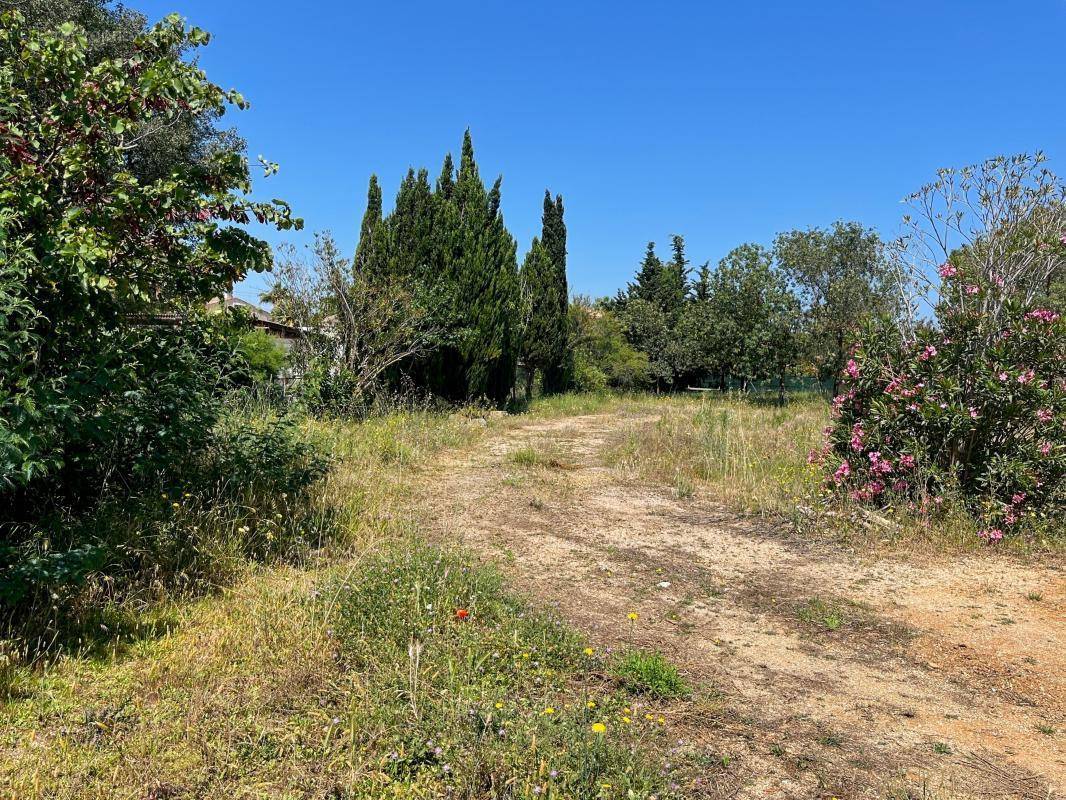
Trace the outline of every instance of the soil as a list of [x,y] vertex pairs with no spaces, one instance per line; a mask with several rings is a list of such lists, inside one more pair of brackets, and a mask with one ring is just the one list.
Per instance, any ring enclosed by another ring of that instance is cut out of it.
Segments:
[[[671,735],[714,756],[696,792],[701,796],[747,798],[1054,798],[1066,793],[1066,574],[1054,565],[1033,565],[993,554],[935,558],[861,554],[792,533],[787,524],[747,518],[699,496],[680,498],[672,487],[652,484],[608,465],[604,454],[637,426],[655,423],[656,417],[611,413],[532,422],[492,432],[478,448],[450,452],[434,467],[435,477],[419,483],[427,519],[438,536],[465,545],[501,565],[518,589],[537,602],[551,604],[602,648],[647,647],[662,650],[700,690],[698,699],[668,708]],[[546,466],[520,466],[507,457],[514,450],[548,443],[553,457]]]

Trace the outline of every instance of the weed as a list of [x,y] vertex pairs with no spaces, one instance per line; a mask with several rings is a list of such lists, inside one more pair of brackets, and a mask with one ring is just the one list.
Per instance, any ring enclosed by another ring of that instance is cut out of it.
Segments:
[[837,604],[828,602],[818,597],[809,599],[806,604],[799,609],[798,614],[799,618],[808,624],[824,628],[830,631],[834,631],[840,628],[844,623],[845,619],[842,607]]
[[948,744],[941,742],[933,742],[932,748],[934,753],[942,755],[948,755],[952,753],[952,748]]
[[691,691],[675,666],[659,653],[634,649],[623,654],[614,666],[613,673],[617,680],[632,692],[665,699],[687,696]]
[[1036,730],[1041,733],[1048,736],[1054,735],[1056,731],[1052,726],[1045,724],[1041,723],[1036,725]]

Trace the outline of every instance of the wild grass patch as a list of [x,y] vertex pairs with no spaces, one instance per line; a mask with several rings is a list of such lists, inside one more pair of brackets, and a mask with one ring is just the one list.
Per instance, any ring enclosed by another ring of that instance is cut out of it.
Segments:
[[391,791],[402,796],[529,796],[590,798],[670,795],[668,771],[654,756],[655,742],[664,736],[661,718],[638,718],[628,698],[601,684],[591,674],[603,663],[581,637],[549,615],[532,610],[505,591],[499,575],[490,568],[475,565],[461,554],[411,541],[392,545],[364,564],[352,578],[336,588],[336,631],[345,666],[361,684],[359,701],[337,721],[338,736],[350,740],[357,794]]
[[684,697],[690,694],[690,688],[679,672],[677,668],[658,652],[635,649],[623,654],[614,665],[612,673],[621,684],[632,692],[657,698],[668,699]]

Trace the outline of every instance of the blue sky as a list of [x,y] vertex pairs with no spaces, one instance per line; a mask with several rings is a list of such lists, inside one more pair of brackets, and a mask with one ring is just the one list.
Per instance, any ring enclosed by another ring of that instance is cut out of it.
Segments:
[[[285,197],[306,221],[307,232],[286,238],[303,244],[314,230],[331,229],[346,252],[353,252],[370,172],[381,178],[388,206],[407,166],[426,166],[435,177],[445,151],[457,151],[464,128],[471,127],[483,177],[503,174],[503,211],[522,253],[538,230],[544,188],[565,195],[571,291],[597,295],[611,293],[630,278],[649,239],[666,255],[671,233],[685,234],[692,261],[717,260],[741,241],[770,243],[776,232],[854,218],[893,237],[903,210],[899,199],[931,178],[937,167],[970,163],[997,154],[1043,149],[1058,172],[1066,172],[1066,24],[1066,0],[918,2],[795,1],[658,3],[399,2],[191,0],[129,0],[153,20],[175,10],[215,36],[200,58],[213,81],[243,91],[253,108],[232,116],[250,150],[282,164],[280,175],[257,183],[257,195]],[[252,300],[264,281],[255,277],[237,291]]]

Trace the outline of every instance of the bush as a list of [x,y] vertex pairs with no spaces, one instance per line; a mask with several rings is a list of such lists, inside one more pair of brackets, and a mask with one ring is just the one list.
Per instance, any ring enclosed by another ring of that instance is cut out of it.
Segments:
[[983,281],[963,267],[948,263],[940,269],[945,281],[938,313],[940,328],[923,327],[908,341],[890,324],[875,324],[863,332],[846,365],[845,392],[834,400],[835,423],[828,429],[825,449],[831,485],[849,492],[854,501],[885,506],[900,502],[924,513],[934,513],[948,494],[957,494],[983,524],[982,537],[997,541],[1007,532],[1037,523],[1045,514],[1054,518],[1066,511],[1066,385],[1061,372],[1066,359],[1066,325],[1058,312],[1029,307],[1011,298],[1002,299],[1002,312],[996,320],[984,312],[986,298],[1007,289]]
[[80,627],[104,606],[122,601],[143,588],[197,595],[227,579],[250,560],[296,557],[333,534],[333,513],[309,494],[328,470],[328,461],[289,419],[243,419],[230,414],[209,431],[203,448],[165,476],[167,481],[135,493],[119,492],[106,495],[93,507],[79,512],[59,512],[36,521],[8,527],[7,540],[0,548],[0,603],[16,632],[23,636]]

